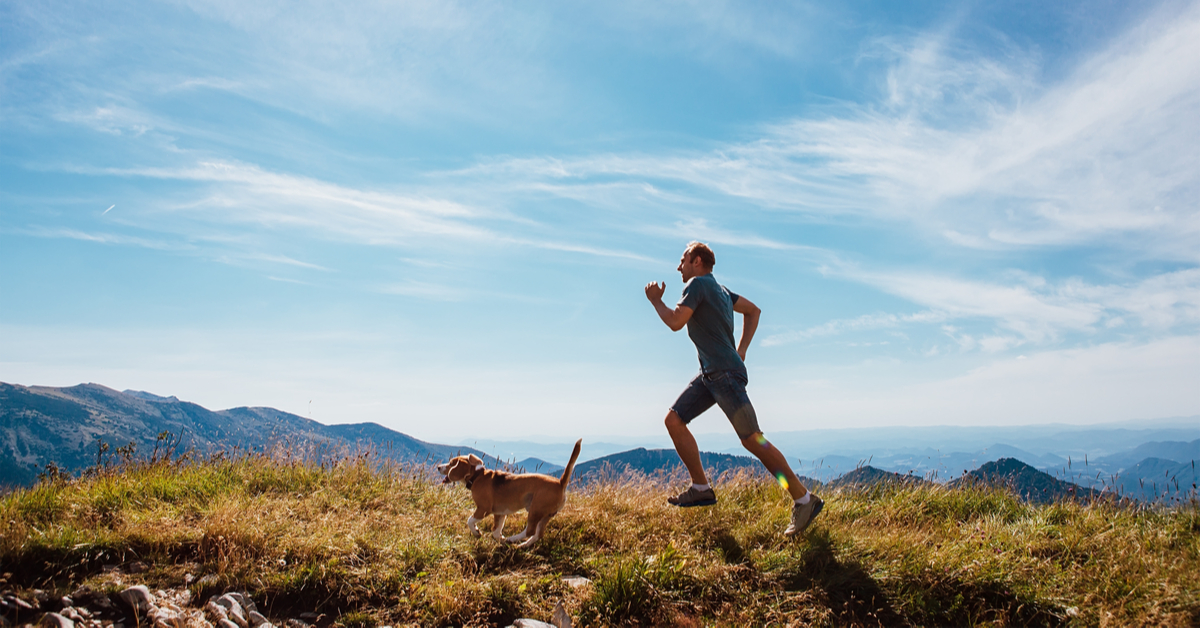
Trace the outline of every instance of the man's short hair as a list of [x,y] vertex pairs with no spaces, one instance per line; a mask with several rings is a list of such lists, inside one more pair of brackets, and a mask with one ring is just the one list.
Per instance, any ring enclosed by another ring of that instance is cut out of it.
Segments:
[[698,241],[694,241],[689,243],[684,253],[686,260],[690,262],[694,257],[699,257],[703,265],[707,270],[711,270],[715,265],[715,255],[712,250],[707,244]]

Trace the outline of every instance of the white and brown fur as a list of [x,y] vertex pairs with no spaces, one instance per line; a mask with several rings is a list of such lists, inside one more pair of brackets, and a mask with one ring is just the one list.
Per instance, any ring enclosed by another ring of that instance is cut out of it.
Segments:
[[[476,524],[488,515],[494,515],[493,538],[519,544],[519,548],[529,546],[542,537],[546,524],[563,506],[567,487],[577,458],[580,452],[582,439],[575,444],[570,460],[559,479],[542,474],[516,474],[486,469],[481,459],[473,454],[451,458],[448,462],[437,465],[437,470],[445,476],[443,483],[462,481],[472,494],[477,509],[467,520],[468,528],[475,537],[482,536]],[[525,530],[503,539],[503,527],[506,517],[521,510],[529,512]]]

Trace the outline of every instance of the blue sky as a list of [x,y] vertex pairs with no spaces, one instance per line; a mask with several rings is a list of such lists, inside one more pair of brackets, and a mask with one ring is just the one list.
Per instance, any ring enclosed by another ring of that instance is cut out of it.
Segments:
[[[666,280],[671,304],[682,287],[674,265],[688,240],[712,243],[718,279],[764,308],[762,323],[749,356],[750,390],[765,431],[884,425],[1082,423],[1200,415],[1200,4],[1091,2],[737,3],[710,2],[394,3],[195,2],[9,2],[0,13],[0,381],[60,386],[88,381],[182,397],[208,407],[272,406],[328,423],[374,421],[430,441],[488,438],[570,439],[583,435],[661,436],[664,411],[698,367],[686,334],[668,332],[641,293],[646,281]],[[698,432],[728,432],[724,418],[712,411],[694,424]]]

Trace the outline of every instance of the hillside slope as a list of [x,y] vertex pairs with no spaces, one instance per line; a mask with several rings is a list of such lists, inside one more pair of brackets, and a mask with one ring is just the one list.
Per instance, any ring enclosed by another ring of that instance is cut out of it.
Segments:
[[95,383],[63,388],[15,385],[0,382],[0,486],[29,485],[50,462],[72,473],[116,456],[118,449],[134,444],[138,456],[148,457],[168,444],[158,437],[166,432],[177,444],[176,451],[192,450],[204,454],[234,447],[252,451],[283,445],[297,457],[346,450],[373,450],[381,459],[397,461],[440,461],[461,453],[474,453],[484,458],[492,468],[503,466],[503,462],[467,447],[429,443],[373,423],[328,425],[272,408],[244,407],[215,411],[172,397],[162,397],[138,391],[120,392]]

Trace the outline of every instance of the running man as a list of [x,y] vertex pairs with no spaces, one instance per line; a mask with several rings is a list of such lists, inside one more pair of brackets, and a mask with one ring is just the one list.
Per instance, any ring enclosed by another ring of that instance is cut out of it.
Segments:
[[[693,484],[678,496],[667,498],[670,504],[682,507],[712,505],[718,501],[704,472],[697,444],[688,426],[694,418],[716,404],[728,417],[745,448],[757,457],[794,499],[791,521],[783,534],[790,536],[803,532],[823,508],[823,500],[808,491],[792,471],[783,454],[766,440],[759,427],[754,409],[745,390],[748,379],[744,359],[759,322],[761,310],[746,298],[733,293],[716,281],[712,274],[715,258],[713,251],[705,243],[691,242],[684,251],[678,269],[684,283],[682,297],[673,310],[662,302],[666,283],[650,282],[645,287],[645,293],[664,323],[674,332],[687,325],[689,337],[697,348],[701,370],[670,408],[664,423],[690,476]],[[734,311],[743,315],[743,328],[740,343],[734,346]]]

